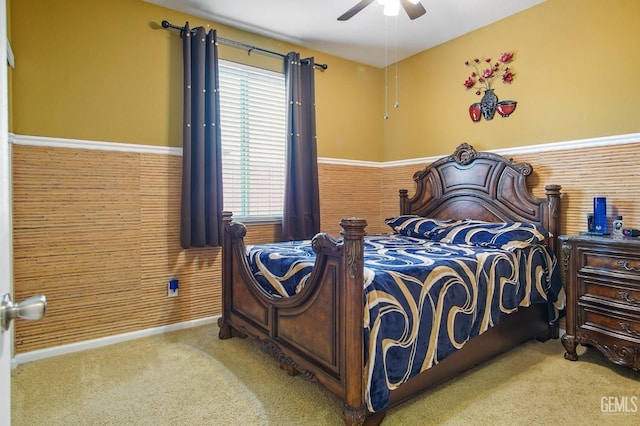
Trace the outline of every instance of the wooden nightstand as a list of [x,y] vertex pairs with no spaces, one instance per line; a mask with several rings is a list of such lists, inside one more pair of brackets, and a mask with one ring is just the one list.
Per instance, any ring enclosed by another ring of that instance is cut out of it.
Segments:
[[559,236],[562,245],[563,263],[567,299],[566,318],[566,333],[562,337],[562,343],[566,350],[564,358],[573,361],[578,359],[576,348],[577,344],[592,346],[604,354],[611,362],[640,370],[640,238],[615,238],[607,236]]

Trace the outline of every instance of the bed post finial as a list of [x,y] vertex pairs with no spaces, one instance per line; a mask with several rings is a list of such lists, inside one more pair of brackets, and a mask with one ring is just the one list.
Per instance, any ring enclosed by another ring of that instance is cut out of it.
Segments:
[[366,220],[361,218],[351,217],[353,218],[344,218],[340,221],[340,225],[343,229],[340,234],[347,238],[351,237],[351,239],[363,237],[366,233],[365,229],[367,225]]

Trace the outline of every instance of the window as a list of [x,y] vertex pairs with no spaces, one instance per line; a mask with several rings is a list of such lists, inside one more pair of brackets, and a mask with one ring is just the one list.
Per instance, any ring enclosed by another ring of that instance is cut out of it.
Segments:
[[222,155],[224,198],[224,209],[233,212],[235,217],[253,220],[282,218],[285,179],[286,127],[286,95],[284,74],[221,60],[219,64]]

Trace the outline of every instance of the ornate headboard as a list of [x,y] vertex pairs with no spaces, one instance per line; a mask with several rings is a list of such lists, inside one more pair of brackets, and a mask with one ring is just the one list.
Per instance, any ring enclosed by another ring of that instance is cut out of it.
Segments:
[[415,173],[413,178],[416,183],[416,194],[409,198],[407,189],[400,190],[400,214],[415,214],[427,217],[462,219],[476,219],[494,222],[515,221],[536,223],[544,227],[550,234],[547,245],[558,253],[557,238],[560,231],[559,225],[560,211],[560,185],[549,185],[545,187],[547,198],[539,198],[532,195],[526,184],[526,178],[533,171],[529,163],[517,163],[498,154],[486,152],[477,152],[470,144],[464,143],[457,147],[452,155],[441,158],[424,169]]

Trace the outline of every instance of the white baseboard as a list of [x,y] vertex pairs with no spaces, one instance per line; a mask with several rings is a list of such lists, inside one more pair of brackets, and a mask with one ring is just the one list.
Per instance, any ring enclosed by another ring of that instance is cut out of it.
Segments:
[[12,368],[16,368],[18,365],[30,362],[86,350],[98,348],[114,344],[136,339],[204,325],[215,323],[220,316],[214,316],[205,318],[163,326],[132,332],[69,344],[33,351],[16,355],[11,362]]

